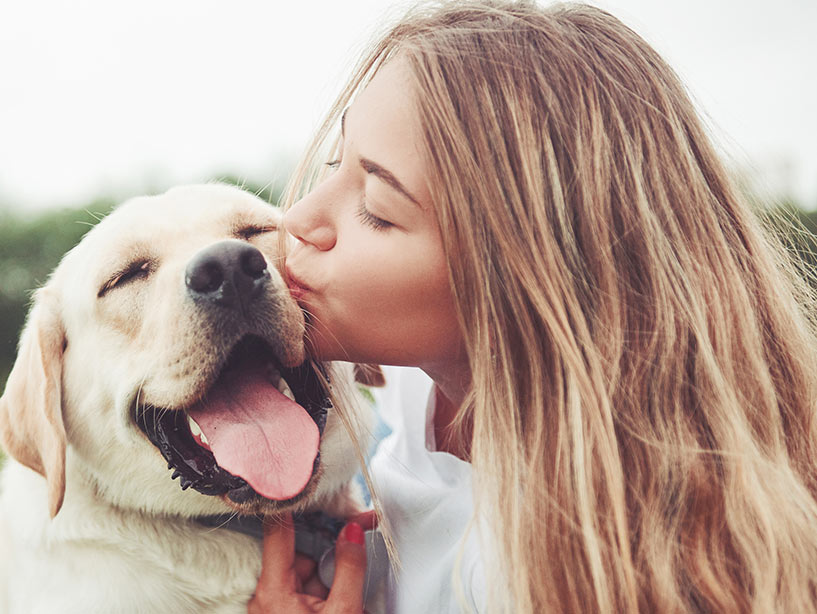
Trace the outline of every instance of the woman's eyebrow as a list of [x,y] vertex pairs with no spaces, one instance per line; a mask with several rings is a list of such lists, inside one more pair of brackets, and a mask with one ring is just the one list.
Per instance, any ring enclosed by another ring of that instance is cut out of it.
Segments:
[[[374,175],[409,199],[413,203],[422,209],[425,209],[420,203],[391,172],[375,162],[369,159],[360,157],[360,165],[366,172]],[[349,107],[346,107],[342,113],[341,122],[341,136],[345,138],[345,121]]]
[[393,173],[371,160],[361,157],[360,162],[361,167],[368,173],[374,175],[400,193],[416,205],[422,209],[425,209],[420,203],[403,185],[395,176]]

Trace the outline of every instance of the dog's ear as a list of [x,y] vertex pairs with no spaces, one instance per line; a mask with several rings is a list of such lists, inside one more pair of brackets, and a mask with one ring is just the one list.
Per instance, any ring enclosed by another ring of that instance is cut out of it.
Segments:
[[19,462],[43,475],[47,479],[50,514],[53,518],[62,506],[65,487],[65,459],[66,437],[62,413],[61,391],[62,357],[64,350],[65,338],[56,298],[46,289],[36,292],[34,304],[21,337],[18,355],[0,401],[0,442],[10,456]]
[[355,381],[365,386],[372,387],[382,387],[386,384],[384,374],[380,366],[372,364],[355,363],[354,368],[354,373]]

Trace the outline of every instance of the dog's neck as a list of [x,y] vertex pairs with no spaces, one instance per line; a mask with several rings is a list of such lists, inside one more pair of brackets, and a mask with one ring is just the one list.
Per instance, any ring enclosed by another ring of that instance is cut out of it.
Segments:
[[[344,522],[320,512],[310,512],[293,515],[293,520],[295,527],[295,547],[297,551],[308,556],[318,562],[325,552],[332,549]],[[263,540],[263,522],[261,518],[254,516],[238,516],[233,514],[196,517],[196,521],[208,527],[230,530],[250,536],[259,540]]]
[[225,514],[221,515],[213,515],[194,518],[197,522],[205,526],[215,529],[224,529],[233,531],[253,537],[259,540],[263,539],[263,523],[261,519],[253,516],[238,516],[234,514]]

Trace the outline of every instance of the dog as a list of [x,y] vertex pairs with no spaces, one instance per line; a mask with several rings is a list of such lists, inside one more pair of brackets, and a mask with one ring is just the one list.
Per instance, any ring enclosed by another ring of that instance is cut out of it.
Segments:
[[20,341],[18,356],[0,402],[0,442],[8,454],[0,485],[0,556],[6,569],[0,579],[0,608],[9,614],[62,613],[244,613],[260,572],[260,542],[252,536],[218,527],[212,517],[265,516],[320,509],[340,518],[359,510],[360,500],[353,477],[359,465],[352,440],[341,419],[366,421],[348,363],[314,364],[305,359],[303,313],[289,293],[279,268],[279,210],[244,191],[221,183],[176,187],[161,195],[134,198],[116,208],[68,252],[43,287],[36,292]]

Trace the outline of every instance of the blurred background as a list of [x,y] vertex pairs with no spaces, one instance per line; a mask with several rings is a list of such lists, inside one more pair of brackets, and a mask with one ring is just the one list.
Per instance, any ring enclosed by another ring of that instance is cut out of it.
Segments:
[[[253,0],[141,0],[137,2],[102,0],[31,0],[0,3],[0,392],[7,378],[31,291],[43,282],[59,259],[110,206],[133,195],[160,192],[175,184],[220,179],[242,184],[274,203],[293,165],[363,47],[413,3],[367,0],[288,2]],[[817,204],[817,2],[813,0],[613,0],[591,2],[614,13],[648,40],[674,66],[688,86],[731,170],[762,211],[783,211],[811,226]],[[791,243],[808,257],[813,247],[806,234]]]

